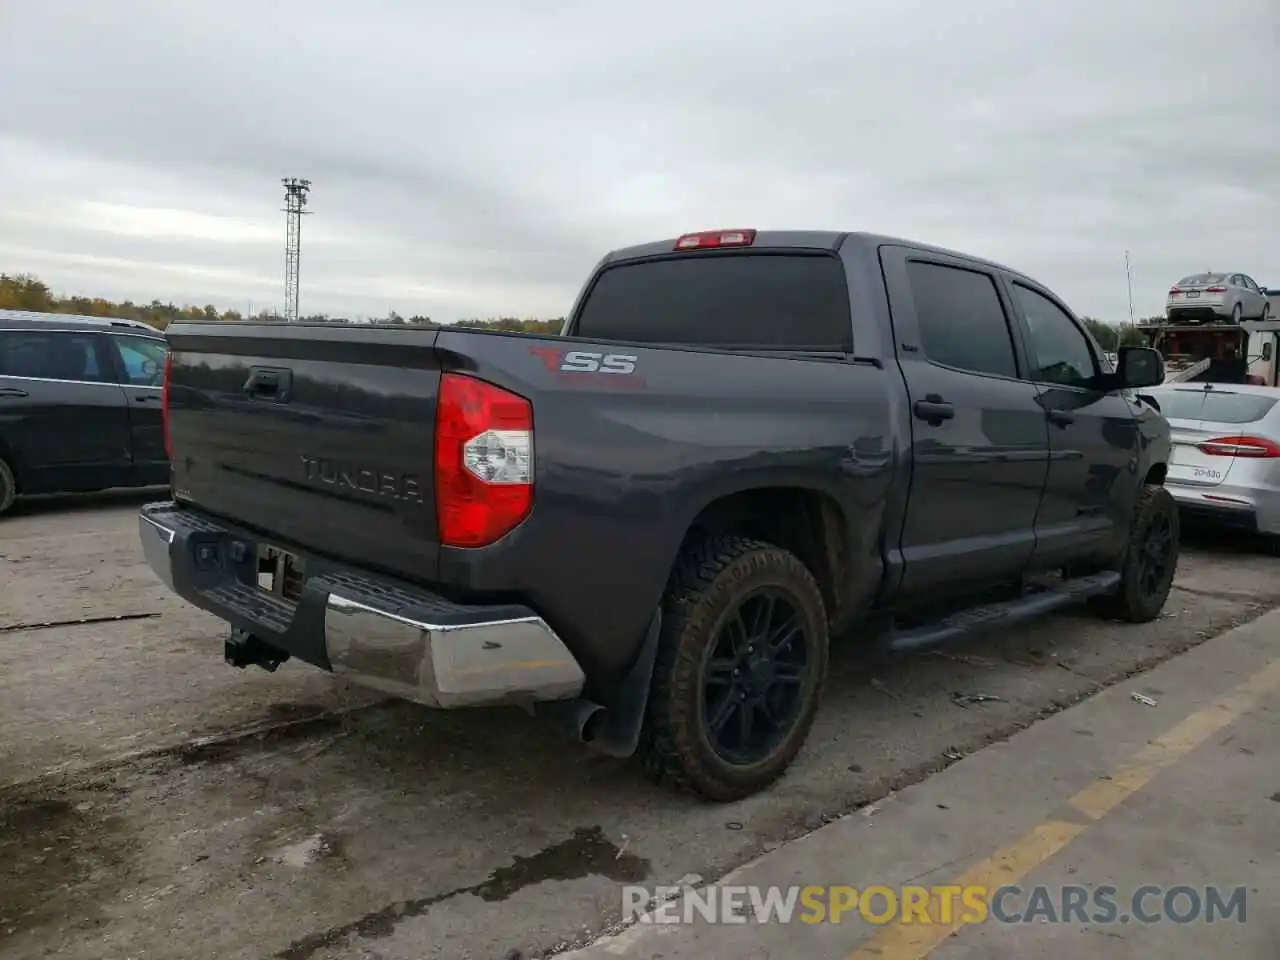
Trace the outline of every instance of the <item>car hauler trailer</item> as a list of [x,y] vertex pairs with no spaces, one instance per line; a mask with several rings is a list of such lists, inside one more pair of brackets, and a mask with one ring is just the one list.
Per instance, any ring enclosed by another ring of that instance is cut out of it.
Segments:
[[1280,385],[1280,371],[1276,359],[1280,320],[1191,325],[1162,322],[1136,326],[1149,345],[1159,351],[1165,360],[1168,382],[1252,383],[1273,386]]

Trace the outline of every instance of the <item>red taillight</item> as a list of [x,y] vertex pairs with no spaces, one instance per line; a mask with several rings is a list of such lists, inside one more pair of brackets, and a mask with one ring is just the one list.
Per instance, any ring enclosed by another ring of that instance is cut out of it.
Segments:
[[1180,288],[1175,286],[1169,290],[1169,296],[1174,296],[1178,295],[1182,292]]
[[446,373],[441,377],[436,418],[435,455],[435,498],[440,543],[446,546],[475,548],[491,544],[519,525],[531,512],[533,501],[533,411],[529,400],[491,384],[462,374]]
[[1248,435],[1239,435],[1213,438],[1197,445],[1199,450],[1207,455],[1228,456],[1247,458],[1280,458],[1280,445],[1266,438]]
[[707,231],[683,235],[677,239],[674,250],[687,250],[750,246],[755,241],[756,229],[748,230],[727,230]]
[[170,415],[170,390],[172,353],[166,353],[163,368],[162,393],[161,401],[162,407],[162,427],[164,444],[167,459],[172,459],[169,423]]
[[1226,288],[1222,286],[1211,286],[1206,288],[1206,292],[1216,294],[1225,292]]

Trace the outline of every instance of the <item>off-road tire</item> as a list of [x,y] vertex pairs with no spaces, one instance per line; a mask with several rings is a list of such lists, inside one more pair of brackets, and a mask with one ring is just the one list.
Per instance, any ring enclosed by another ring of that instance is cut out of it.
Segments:
[[[804,745],[816,713],[827,668],[829,636],[824,600],[813,575],[796,556],[771,544],[742,537],[709,537],[686,547],[672,572],[663,601],[663,620],[639,756],[650,777],[711,801],[728,802],[760,792],[782,776]],[[764,586],[786,593],[804,624],[808,668],[800,690],[799,708],[791,729],[764,759],[750,765],[734,765],[719,757],[705,735],[698,711],[704,657],[709,655],[724,620],[750,592]]]
[[[1133,623],[1145,623],[1156,619],[1162,611],[1176,573],[1180,534],[1179,516],[1176,502],[1163,486],[1148,485],[1143,488],[1135,508],[1135,516],[1128,543],[1119,569],[1121,580],[1116,592],[1095,598],[1089,604],[1101,616]],[[1163,515],[1171,525],[1173,541],[1173,558],[1169,569],[1161,579],[1159,589],[1149,594],[1140,586],[1141,554],[1154,521]]]
[[17,493],[17,484],[13,471],[5,460],[0,457],[0,515],[6,513],[14,503]]

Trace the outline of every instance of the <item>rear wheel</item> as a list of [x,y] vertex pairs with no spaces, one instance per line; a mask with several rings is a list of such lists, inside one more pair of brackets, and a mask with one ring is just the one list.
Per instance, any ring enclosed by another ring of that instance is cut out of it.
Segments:
[[12,470],[4,459],[0,459],[0,516],[8,511],[16,498],[17,492],[17,484]]
[[769,544],[740,537],[714,537],[688,548],[678,561],[665,597],[662,631],[640,754],[650,775],[713,801],[731,801],[756,793],[780,778],[799,752],[814,720],[827,667],[828,629],[823,599],[811,572],[792,554]]
[[1231,324],[1239,324],[1242,319],[1242,305],[1238,303],[1233,306],[1231,314]]
[[1268,302],[1264,304],[1262,313],[1260,318],[1264,323],[1270,319],[1271,309],[1270,303]]
[[1164,487],[1150,485],[1144,487],[1135,510],[1135,516],[1126,552],[1120,568],[1121,580],[1116,592],[1096,599],[1091,604],[1100,615],[1135,623],[1148,622],[1158,617],[1168,597],[1177,568],[1180,539],[1180,524],[1176,502]]

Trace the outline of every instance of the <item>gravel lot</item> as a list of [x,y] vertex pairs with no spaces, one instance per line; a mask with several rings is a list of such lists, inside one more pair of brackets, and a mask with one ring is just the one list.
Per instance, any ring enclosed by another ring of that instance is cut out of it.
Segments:
[[[690,875],[709,878],[1096,691],[1280,604],[1275,557],[1227,539],[1192,537],[1164,619],[1144,627],[1122,626],[1082,615],[1059,616],[941,653],[922,654],[872,672],[845,649],[834,655],[828,697],[808,747],[790,775],[769,794],[729,806],[702,805],[646,784],[632,765],[599,757],[562,740],[517,710],[441,714],[368,696],[306,665],[287,663],[275,674],[224,666],[219,623],[170,596],[152,577],[135,544],[136,495],[29,503],[0,523],[0,889],[0,955],[10,958],[57,956],[69,960],[275,958],[297,960],[532,957],[588,939],[615,920],[620,882],[672,883]],[[962,708],[951,700],[958,690],[995,695],[999,700]]]

